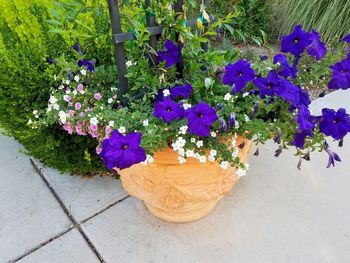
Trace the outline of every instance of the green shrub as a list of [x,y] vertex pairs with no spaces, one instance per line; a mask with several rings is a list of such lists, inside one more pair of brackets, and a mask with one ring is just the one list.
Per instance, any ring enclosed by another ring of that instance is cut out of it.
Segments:
[[[101,0],[73,1],[61,1],[76,7],[71,10],[79,10],[84,4],[90,7],[77,15],[74,21],[64,21],[66,16],[58,16],[62,10],[62,6],[47,0],[34,0],[30,1],[12,0],[0,0],[0,125],[11,135],[18,139],[27,149],[30,154],[40,159],[46,164],[57,168],[63,171],[80,172],[85,173],[102,169],[99,159],[95,152],[96,143],[92,139],[70,136],[57,127],[52,127],[42,130],[33,130],[27,126],[28,119],[33,118],[32,109],[46,109],[48,96],[53,80],[54,66],[48,66],[45,60],[46,57],[54,57],[60,54],[72,54],[71,45],[77,41],[82,42],[83,49],[91,58],[95,58],[101,63],[109,64],[113,63],[112,49],[110,39],[107,8],[101,6],[105,1]],[[49,32],[53,27],[47,22],[48,19],[53,23],[61,23],[66,22],[66,26],[79,33],[74,35],[66,36]],[[80,20],[88,23],[88,27],[79,27]],[[67,17],[72,14],[66,13]]]
[[350,33],[350,0],[322,0],[314,1],[292,0],[272,0],[273,5],[274,15],[272,26],[272,32],[279,36],[288,32],[297,24],[302,24],[304,28],[308,30],[312,28],[312,27],[321,34],[323,40],[330,44],[338,41],[340,37]]
[[240,43],[253,42],[257,44],[262,44],[265,40],[265,33],[269,28],[270,16],[272,11],[272,7],[267,1],[261,0],[236,0],[230,1],[214,0],[209,2],[209,8],[212,13],[217,17],[221,17],[230,12],[235,11],[239,12],[239,16],[235,19],[233,25],[232,23],[233,30],[231,38],[236,42]]

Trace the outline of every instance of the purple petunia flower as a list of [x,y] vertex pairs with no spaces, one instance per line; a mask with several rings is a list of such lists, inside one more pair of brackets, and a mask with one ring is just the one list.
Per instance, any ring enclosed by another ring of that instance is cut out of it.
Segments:
[[281,51],[286,53],[290,52],[292,54],[297,57],[300,57],[307,47],[311,44],[312,40],[311,34],[303,30],[301,25],[297,25],[294,30],[290,35],[286,36],[282,36],[281,45]]
[[170,99],[166,97],[163,101],[159,101],[155,103],[154,108],[154,116],[164,121],[169,124],[170,122],[174,120],[183,118],[184,114],[184,110],[181,106],[180,104],[176,103]]
[[287,102],[291,103],[294,107],[298,107],[299,105],[298,92],[299,94],[299,88],[292,83],[286,80],[282,79],[280,79],[279,82],[280,85],[277,86],[275,90],[277,95],[281,97]]
[[124,136],[115,129],[109,139],[104,139],[102,143],[102,150],[100,156],[108,169],[118,168],[123,169],[128,168],[135,164],[139,163],[146,160],[146,155],[144,149],[140,146],[142,134],[138,132],[134,133],[130,133]]
[[335,166],[335,161],[341,162],[341,160],[338,154],[329,149],[329,147],[327,143],[325,149],[325,150],[327,153],[329,157],[328,164],[327,163],[327,168],[328,168],[332,165],[334,168]]
[[211,126],[218,118],[215,109],[211,107],[207,104],[203,102],[200,102],[200,103],[192,107],[188,110],[186,111],[185,116],[188,120],[188,130],[189,132],[198,136],[209,136],[210,134],[210,130]]
[[336,63],[333,66],[329,67],[333,70],[332,74],[332,78],[328,84],[329,89],[346,89],[350,88],[350,55],[347,55],[349,56],[345,59],[341,61]]
[[236,63],[232,64],[228,64],[225,68],[226,72],[223,77],[222,80],[223,84],[227,85],[232,86],[232,91],[233,93],[238,92],[244,89],[248,82],[253,80],[255,77],[255,73],[253,69],[251,67],[250,63],[244,60],[240,59]]
[[311,117],[311,116],[310,112],[308,108],[304,106],[303,106],[298,109],[297,122],[299,124],[299,128],[305,131],[313,131],[314,128],[316,123],[315,123]]
[[349,44],[350,44],[350,34],[348,34],[348,35],[344,37],[341,41],[346,42]]
[[311,131],[299,129],[298,130],[295,135],[294,140],[292,142],[293,145],[298,148],[303,148],[305,143],[305,138],[308,136],[313,136],[313,132]]
[[[284,77],[285,78],[291,77],[294,79],[296,78],[298,71],[297,67],[297,63],[294,63],[293,66],[290,66],[288,60],[287,56],[281,54],[277,54],[274,58],[274,62],[272,63],[276,64],[279,63],[280,65],[278,72],[279,75]],[[296,61],[298,61],[297,58]]]
[[310,103],[310,101],[308,93],[304,91],[299,87],[295,85],[286,79],[280,78],[279,81],[279,85],[275,87],[277,88],[275,90],[276,94],[282,98],[287,102],[291,104],[294,108],[298,108],[302,106],[308,106]]
[[180,62],[180,54],[181,48],[178,46],[173,42],[169,40],[166,40],[164,45],[166,49],[161,51],[158,51],[158,62],[162,62],[165,61],[165,67],[168,68],[177,63]]
[[253,82],[255,86],[259,88],[260,96],[261,98],[265,98],[267,96],[274,96],[276,88],[280,86],[280,80],[276,72],[272,70],[273,71],[270,71],[267,77],[268,78],[261,78],[263,77],[256,78]]
[[321,41],[319,33],[312,29],[310,34],[311,36],[312,41],[310,45],[307,49],[307,51],[309,55],[314,57],[318,60],[322,59],[326,54],[327,52],[326,44]]
[[341,140],[349,131],[350,133],[350,117],[346,114],[346,110],[344,108],[340,108],[336,113],[336,111],[332,109],[324,108],[322,111],[322,117],[319,127],[320,125],[320,131],[326,135],[327,136],[331,136],[336,140]]
[[71,47],[78,53],[78,54],[82,56],[83,54],[80,47],[80,44],[77,42],[76,44]]
[[170,96],[173,100],[177,98],[187,99],[190,95],[193,90],[192,86],[190,84],[186,84],[182,86],[174,86],[170,91]]
[[93,72],[94,70],[94,61],[89,61],[85,59],[80,60],[78,62],[78,66],[81,67],[86,66],[88,71]]

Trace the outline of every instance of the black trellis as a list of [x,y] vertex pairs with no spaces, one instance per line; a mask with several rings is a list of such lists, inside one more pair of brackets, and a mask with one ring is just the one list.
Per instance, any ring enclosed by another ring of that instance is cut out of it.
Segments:
[[[118,0],[107,0],[109,9],[109,13],[112,27],[112,33],[115,52],[115,58],[118,74],[119,84],[122,95],[128,93],[128,81],[126,77],[127,72],[125,51],[123,43],[132,40],[136,38],[132,32],[123,32],[121,26],[121,21],[118,3]],[[155,19],[155,15],[147,15],[147,22],[148,30],[151,35],[150,41],[150,45],[155,51],[157,47],[157,35],[161,35],[164,27],[160,25],[156,25]],[[176,12],[182,13],[184,9],[182,9],[184,1],[182,0],[178,0],[173,7]],[[182,78],[183,72],[183,61],[181,56],[180,62],[177,65],[177,71],[180,78]],[[198,19],[187,20],[187,26],[192,27],[196,25]],[[154,62],[157,59],[155,54],[150,54],[150,60]],[[150,8],[151,4],[151,0],[145,0],[145,6]],[[206,6],[209,1],[205,0],[204,2]],[[207,45],[204,45],[203,48],[207,50]],[[178,39],[179,35],[176,36]]]

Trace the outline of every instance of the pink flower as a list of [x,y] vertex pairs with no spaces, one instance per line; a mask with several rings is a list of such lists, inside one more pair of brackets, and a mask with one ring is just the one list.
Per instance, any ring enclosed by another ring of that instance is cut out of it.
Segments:
[[95,125],[89,125],[88,127],[88,131],[91,137],[93,138],[97,138],[99,137],[98,132],[98,127]]
[[112,128],[109,126],[108,125],[105,129],[105,139],[108,139],[109,138],[112,131]]
[[70,117],[71,115],[71,117],[75,115],[75,111],[73,110],[69,110],[68,113]]
[[102,95],[100,93],[96,93],[94,96],[95,99],[98,100],[102,99]]
[[78,84],[77,89],[77,91],[81,93],[81,90],[82,92],[84,88],[83,84]]
[[82,117],[84,117],[85,113],[84,115],[84,112],[80,112],[79,116]]
[[105,133],[109,133],[108,134],[112,132],[112,128],[109,126],[108,125],[105,129]]
[[72,107],[73,105],[72,101],[71,103],[70,101],[68,104],[68,107]]
[[85,124],[84,122],[78,122],[75,128],[77,134],[80,135],[86,135],[86,133],[83,129]]
[[99,154],[102,152],[102,148],[100,147],[96,147],[96,153]]
[[81,103],[77,102],[75,105],[75,109],[78,110],[80,110],[82,106]]
[[97,131],[98,129],[97,125],[89,125],[89,130],[93,131]]
[[71,101],[71,96],[67,95],[64,95],[64,101],[69,102]]
[[66,131],[70,134],[74,133],[73,132],[73,129],[70,123],[65,123],[67,124],[63,125],[63,129]]

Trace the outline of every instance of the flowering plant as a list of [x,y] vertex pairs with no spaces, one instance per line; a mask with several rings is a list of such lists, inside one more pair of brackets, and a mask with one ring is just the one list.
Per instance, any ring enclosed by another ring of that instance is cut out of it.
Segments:
[[[186,162],[186,158],[197,158],[200,163],[218,161],[223,170],[231,166],[237,166],[239,175],[243,175],[248,166],[240,162],[237,156],[240,145],[236,145],[237,134],[253,140],[258,145],[272,139],[279,145],[276,153],[277,157],[285,148],[295,147],[297,156],[308,161],[311,150],[325,151],[329,156],[328,168],[341,158],[328,147],[325,136],[329,136],[341,143],[345,135],[350,132],[350,118],[344,109],[323,109],[321,116],[313,116],[309,109],[310,99],[308,93],[299,86],[302,81],[298,73],[298,65],[308,55],[319,63],[328,62],[328,58],[332,56],[316,31],[306,32],[299,24],[290,35],[282,37],[280,52],[271,59],[264,57],[251,63],[239,57],[239,52],[233,49],[226,51],[212,49],[205,51],[201,46],[219,29],[233,18],[233,15],[210,24],[205,31],[199,24],[197,29],[191,31],[187,26],[184,19],[169,20],[169,14],[160,23],[166,23],[180,35],[178,42],[172,30],[164,31],[163,38],[157,52],[147,45],[150,35],[143,27],[136,28],[137,41],[129,50],[130,57],[127,62],[130,91],[126,94],[121,94],[120,89],[110,80],[111,72],[101,65],[97,67],[93,61],[85,59],[78,44],[73,47],[79,57],[78,63],[69,63],[63,60],[57,62],[63,70],[55,78],[59,82],[58,87],[52,89],[48,106],[41,119],[30,124],[36,127],[59,122],[68,133],[96,138],[101,144],[96,150],[108,169],[118,168],[124,169],[141,162],[145,164],[152,162],[154,153],[168,147],[177,152],[180,165]],[[344,59],[330,66],[322,80],[327,83],[330,90],[350,88],[350,52]],[[183,75],[178,75],[177,66],[184,63]],[[157,61],[148,59],[153,55],[157,57]],[[342,40],[350,43],[349,35]],[[37,119],[41,112],[35,111]]]

